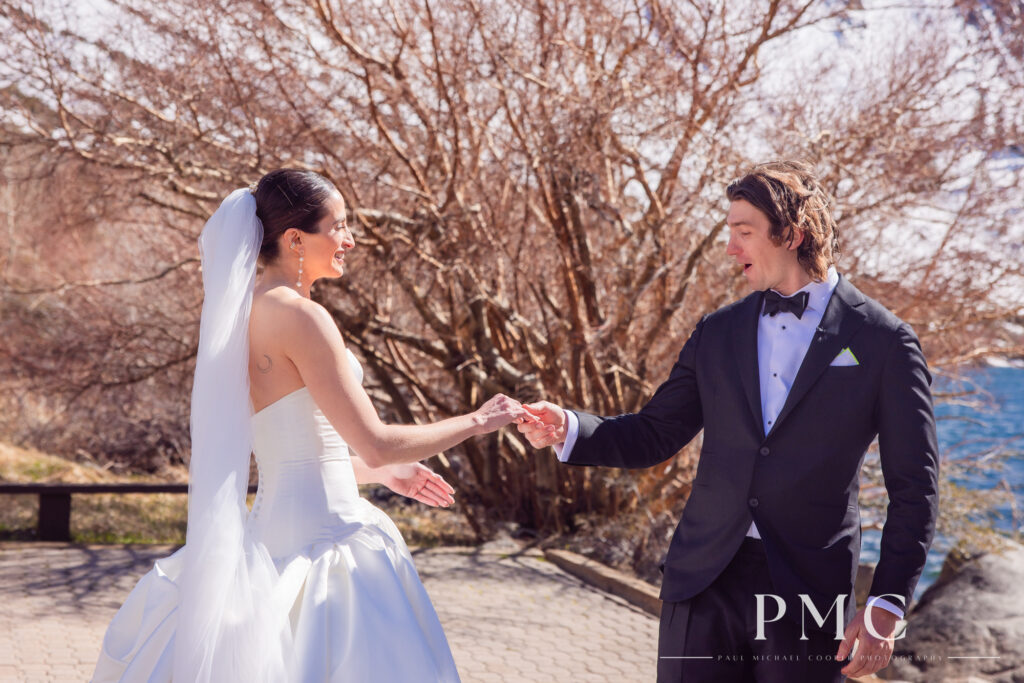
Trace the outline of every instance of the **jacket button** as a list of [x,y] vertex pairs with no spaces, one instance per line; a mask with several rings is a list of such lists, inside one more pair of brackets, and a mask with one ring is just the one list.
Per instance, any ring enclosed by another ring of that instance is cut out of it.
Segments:
[[763,456],[768,456],[770,453],[770,448],[766,446],[762,446],[764,447],[761,447],[759,453]]
[[756,508],[759,504],[759,502],[757,498],[752,497],[748,500],[748,504],[750,507],[754,507]]

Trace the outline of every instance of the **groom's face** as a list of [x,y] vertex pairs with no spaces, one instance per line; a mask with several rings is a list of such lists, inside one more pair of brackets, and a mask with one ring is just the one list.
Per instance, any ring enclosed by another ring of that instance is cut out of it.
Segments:
[[727,217],[730,234],[727,252],[743,270],[744,277],[752,290],[776,289],[787,295],[795,276],[803,271],[797,259],[798,238],[792,245],[776,245],[769,236],[770,222],[766,214],[744,199],[737,199],[731,203]]

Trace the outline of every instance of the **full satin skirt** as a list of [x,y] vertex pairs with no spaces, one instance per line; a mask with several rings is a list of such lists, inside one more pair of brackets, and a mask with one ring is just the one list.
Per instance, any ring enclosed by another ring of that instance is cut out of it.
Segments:
[[[362,498],[330,540],[321,540],[287,557],[274,558],[280,576],[273,596],[291,606],[288,614],[292,638],[288,682],[365,682],[369,683],[452,682],[460,681],[442,627],[415,569],[411,555],[391,519]],[[183,551],[162,559],[138,582],[108,628],[92,681],[171,681],[178,593]]]

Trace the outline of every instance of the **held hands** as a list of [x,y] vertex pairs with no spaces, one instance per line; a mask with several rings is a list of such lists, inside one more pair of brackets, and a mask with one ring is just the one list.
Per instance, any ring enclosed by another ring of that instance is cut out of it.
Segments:
[[479,433],[486,433],[494,431],[513,422],[517,422],[522,419],[530,419],[530,415],[524,409],[523,405],[519,402],[502,394],[496,394],[470,415],[479,428]]
[[524,405],[502,394],[496,394],[471,415],[480,428],[481,433],[493,431],[512,422],[516,423],[518,431],[524,434],[534,448],[541,448],[565,442],[568,422],[564,411],[557,405],[544,401]]
[[379,469],[384,470],[380,477],[380,483],[396,493],[416,500],[432,507],[449,507],[454,501],[454,489],[439,475],[420,463],[389,465]]
[[[894,647],[894,635],[899,619],[897,615],[879,607],[871,608],[870,617],[874,633],[884,637],[878,638],[873,635],[865,620],[868,608],[860,609],[846,629],[836,655],[837,660],[842,661],[853,652],[851,659],[840,672],[846,676],[853,678],[860,678],[874,673],[882,669],[889,663]],[[852,651],[856,640],[856,652]]]
[[534,448],[543,448],[564,442],[566,438],[567,427],[568,423],[565,413],[559,406],[545,401],[542,401],[522,406],[527,414],[522,418],[517,420],[518,425],[517,430],[525,435],[527,439]]

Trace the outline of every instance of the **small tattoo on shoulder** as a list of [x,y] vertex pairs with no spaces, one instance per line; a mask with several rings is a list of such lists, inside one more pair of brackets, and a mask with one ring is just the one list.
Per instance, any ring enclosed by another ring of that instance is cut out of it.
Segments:
[[273,364],[271,358],[266,354],[262,355],[266,360],[266,364],[262,364],[259,362],[256,363],[256,369],[262,374],[266,374],[270,372],[272,368]]

